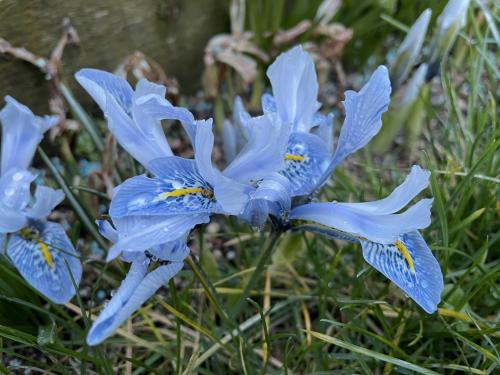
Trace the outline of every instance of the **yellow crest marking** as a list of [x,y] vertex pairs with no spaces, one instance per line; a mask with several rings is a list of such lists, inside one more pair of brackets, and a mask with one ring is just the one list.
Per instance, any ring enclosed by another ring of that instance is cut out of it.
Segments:
[[25,227],[20,230],[21,237],[22,236],[24,238],[28,238],[31,234],[31,229],[27,227]]
[[202,188],[182,188],[180,189],[176,189],[172,191],[159,194],[159,198],[164,199],[171,197],[177,197],[192,194],[200,194],[208,198],[212,198],[214,193],[210,191]]
[[51,268],[53,268],[54,264],[53,263],[52,257],[48,248],[47,244],[40,240],[38,240],[39,245],[42,252],[43,257],[45,261],[49,266]]
[[402,253],[408,264],[410,268],[413,272],[415,271],[414,266],[414,264],[410,254],[407,248],[401,241],[397,240],[395,243],[395,245],[400,252]]
[[285,154],[285,155],[284,159],[287,160],[300,161],[304,161],[306,158],[304,156],[293,154]]

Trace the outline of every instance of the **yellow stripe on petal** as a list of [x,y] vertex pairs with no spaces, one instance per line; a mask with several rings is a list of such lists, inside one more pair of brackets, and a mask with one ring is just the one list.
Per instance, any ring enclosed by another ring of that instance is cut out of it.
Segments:
[[415,271],[414,266],[414,264],[410,254],[407,248],[402,242],[398,240],[398,241],[395,242],[395,245],[400,252],[402,253],[408,264],[408,265],[413,272]]
[[213,197],[213,193],[212,191],[201,188],[184,188],[180,189],[176,189],[172,191],[159,194],[159,198],[164,199],[171,197],[176,197],[193,194],[200,194],[208,198],[212,198]]
[[284,159],[287,160],[300,161],[304,161],[306,158],[304,156],[293,154],[285,154],[285,155]]
[[52,257],[47,245],[43,241],[39,240],[38,242],[44,259],[47,264],[48,264],[50,268],[53,268],[54,264],[53,263]]

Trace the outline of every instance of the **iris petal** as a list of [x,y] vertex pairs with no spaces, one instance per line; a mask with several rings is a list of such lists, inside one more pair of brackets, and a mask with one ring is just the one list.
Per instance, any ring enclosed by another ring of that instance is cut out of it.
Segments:
[[148,166],[158,177],[150,178],[143,176],[136,176],[125,181],[114,194],[109,213],[113,217],[118,217],[130,215],[171,215],[189,213],[210,213],[216,210],[216,205],[213,188],[205,182],[203,178],[198,172],[194,161],[177,157],[168,157],[153,160]]
[[326,115],[320,114],[322,113],[317,112],[314,117],[314,124],[318,124],[312,129],[312,133],[316,135],[323,140],[324,143],[327,147],[329,153],[333,154],[333,120],[334,116],[332,112]]
[[346,116],[341,130],[333,161],[333,165],[337,165],[346,157],[363,147],[378,133],[382,125],[381,116],[387,110],[390,100],[391,86],[387,69],[385,66],[380,66],[375,70],[370,79],[359,92],[351,91],[345,92],[345,99],[344,103],[346,112]]
[[428,181],[431,173],[415,165],[412,168],[410,173],[402,184],[397,187],[389,196],[383,199],[371,202],[355,203],[338,203],[345,206],[368,213],[380,215],[393,213],[398,211],[405,207],[412,199],[428,186]]
[[[173,155],[162,129],[160,121],[151,116],[146,112],[141,111],[141,106],[134,104],[140,100],[129,85],[126,80],[107,72],[93,69],[82,69],[75,76],[78,81],[99,105],[107,120],[109,129],[123,148],[145,167],[152,159]],[[142,83],[139,91],[145,92],[158,91],[158,90]]]
[[125,79],[105,71],[85,68],[78,71],[75,75],[76,80],[80,83],[99,106],[105,114],[108,106],[107,101],[107,96],[111,97],[121,109],[124,112],[129,114],[132,106],[134,93],[132,88]]
[[223,139],[223,147],[224,157],[227,162],[232,162],[236,156],[238,149],[237,135],[236,130],[234,126],[230,121],[226,119],[223,124],[223,129],[222,133]]
[[155,246],[174,241],[182,237],[195,226],[209,221],[209,215],[205,214],[183,214],[185,215],[163,216],[129,216],[121,218],[113,218],[113,222],[120,233],[119,240],[109,249],[107,261],[112,260],[123,251],[143,251]]
[[308,53],[304,52],[301,46],[297,46],[279,56],[271,66],[267,69],[267,75],[269,78],[273,89],[273,93],[278,114],[284,123],[292,126],[292,131],[308,132],[313,125],[312,120],[320,105],[317,101],[318,91],[318,83],[313,61],[311,57]]
[[48,187],[42,186],[37,186],[35,193],[35,203],[31,208],[27,210],[27,216],[33,219],[45,219],[52,211],[56,206],[64,200],[65,196],[64,192],[60,189],[56,190]]
[[224,213],[232,215],[237,215],[241,213],[248,198],[250,187],[223,175],[218,169],[214,168],[211,158],[214,142],[214,136],[212,130],[212,120],[207,121],[200,121],[197,126],[196,133],[195,159],[198,171],[203,178],[214,188],[215,198],[221,208],[220,213]]
[[433,313],[437,308],[443,288],[443,279],[440,266],[422,237],[418,231],[415,231],[401,235],[395,244],[382,244],[361,240],[364,258],[371,265],[391,280],[428,313]]
[[243,213],[239,218],[256,227],[262,226],[270,214],[280,219],[287,215],[291,206],[291,197],[289,192],[291,188],[290,181],[285,177],[277,173],[273,173],[260,180],[255,191],[251,193],[250,198],[246,205]]
[[247,120],[248,137],[248,141],[241,151],[231,163],[223,172],[224,175],[243,183],[259,180],[268,174],[284,168],[284,157],[287,146],[287,141],[289,137],[289,129],[271,115],[264,115]]
[[16,210],[23,210],[28,204],[31,198],[30,186],[31,182],[35,180],[36,175],[26,170],[15,168],[10,168],[0,179],[0,203],[8,208]]
[[165,119],[180,121],[188,135],[193,145],[195,141],[196,125],[197,122],[189,111],[184,108],[174,106],[162,95],[147,94],[139,98],[135,101],[135,110],[134,115],[138,118],[143,116],[146,121],[148,115],[155,122]]
[[16,209],[12,209],[4,206],[5,205],[0,205],[0,233],[12,233],[17,231],[24,227],[27,223],[27,219],[23,212]]
[[262,95],[261,100],[261,105],[264,113],[273,113],[277,112],[276,102],[274,98],[271,94],[266,93]]
[[189,254],[189,248],[186,244],[188,234],[187,232],[183,239],[153,247],[147,251],[159,259],[174,262],[180,262],[184,260]]
[[81,278],[82,268],[76,252],[61,225],[57,223],[34,221],[21,233],[16,233],[11,236],[7,249],[7,254],[20,273],[28,282],[32,286],[52,301],[56,303],[64,303],[70,300],[76,293],[72,279],[78,285]]
[[108,240],[112,242],[117,242],[119,237],[118,236],[118,231],[106,220],[96,220],[95,223],[96,223],[98,227],[99,233],[103,236]]
[[359,92],[351,91],[345,92],[345,99],[344,103],[346,114],[334,155],[330,164],[320,179],[318,179],[317,188],[325,183],[331,175],[335,168],[348,156],[366,145],[379,131],[382,125],[381,115],[387,110],[390,102],[391,86],[387,69],[385,66],[379,66],[372,75],[370,79],[362,88]]
[[324,143],[317,135],[296,132],[291,134],[287,148],[287,152],[285,156],[285,168],[280,172],[289,179],[291,183],[291,192],[292,196],[306,195],[312,192],[320,178],[328,166],[330,159],[330,154],[327,147]]
[[141,78],[137,83],[135,90],[133,94],[133,102],[147,95],[153,95],[158,96],[165,99],[166,93],[166,87],[163,85],[148,81],[147,79]]
[[5,100],[7,104],[0,112],[0,121],[2,125],[1,158],[1,175],[5,174],[11,168],[25,169],[29,167],[37,147],[46,131],[57,123],[59,117],[55,116],[45,116],[43,117],[35,116],[29,108],[18,102],[10,96],[6,96]]
[[224,140],[223,144],[225,157],[227,162],[231,162],[246,143],[248,138],[248,127],[247,123],[251,118],[251,117],[244,107],[241,98],[237,96],[234,101],[232,121],[226,120],[224,123],[223,134]]
[[376,215],[337,203],[311,203],[294,208],[291,213],[290,218],[296,220],[309,220],[341,231],[353,235],[358,238],[365,238],[371,241],[386,244],[394,243],[398,239],[400,234],[409,232],[427,227],[430,223],[430,210],[432,203],[432,199],[422,199],[404,212],[400,214],[394,214]]
[[166,285],[171,278],[181,270],[183,266],[183,262],[175,262],[161,266],[147,274],[148,260],[140,260],[133,263],[129,272],[126,278],[120,286],[117,292],[106,306],[92,326],[89,332],[86,340],[89,345],[97,345],[109,336],[128,318],[148,299],[162,286]]

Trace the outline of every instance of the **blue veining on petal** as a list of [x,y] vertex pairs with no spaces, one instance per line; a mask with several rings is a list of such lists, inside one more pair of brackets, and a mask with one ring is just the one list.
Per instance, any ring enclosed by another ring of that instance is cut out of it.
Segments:
[[414,231],[401,235],[399,238],[400,243],[407,251],[411,258],[413,269],[412,268],[402,252],[395,244],[381,244],[369,241],[360,240],[363,250],[363,255],[366,261],[396,284],[410,297],[428,313],[433,313],[437,308],[443,288],[443,277],[438,263],[431,251],[418,231]]
[[292,189],[292,196],[305,195],[311,193],[318,180],[322,175],[328,166],[330,159],[330,154],[327,147],[321,139],[315,135],[311,134],[294,132],[291,135],[288,142],[287,155],[301,156],[304,160],[285,159],[285,169],[280,172],[290,180]]
[[[158,176],[151,178],[144,176],[137,176],[129,179],[120,186],[112,200],[110,208],[110,216],[117,217],[132,215],[167,215],[183,213],[211,213],[217,208],[212,186],[206,182],[198,172],[194,161],[175,157],[168,157],[154,160],[149,164],[150,169]],[[200,189],[200,192],[189,191],[189,189]],[[181,192],[179,196],[175,196],[176,191]],[[173,192],[174,196],[168,196]],[[181,193],[184,189],[186,194]]]
[[[74,248],[60,224],[50,222],[30,221],[29,226],[21,231],[12,235],[7,246],[7,254],[15,266],[28,283],[55,303],[64,303],[70,300],[76,293],[72,279],[78,285],[81,279],[82,267]],[[45,244],[50,255],[51,263],[47,262],[41,247],[41,243]]]

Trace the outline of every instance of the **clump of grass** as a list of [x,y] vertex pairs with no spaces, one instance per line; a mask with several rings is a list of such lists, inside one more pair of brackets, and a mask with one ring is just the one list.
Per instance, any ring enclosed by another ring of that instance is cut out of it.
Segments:
[[[74,303],[59,306],[49,303],[32,290],[2,258],[0,262],[0,372],[9,373],[31,372],[108,374],[119,373],[281,374],[378,373],[451,373],[493,374],[499,366],[500,270],[499,160],[500,132],[497,122],[498,70],[494,53],[498,46],[495,32],[481,14],[486,8],[469,14],[469,28],[463,31],[453,54],[441,67],[441,80],[433,81],[432,94],[425,97],[425,126],[411,157],[398,148],[374,160],[369,150],[355,156],[336,172],[333,185],[324,191],[328,199],[356,201],[384,196],[401,180],[412,163],[418,163],[432,170],[433,225],[423,232],[444,271],[445,289],[439,311],[429,316],[362,260],[360,247],[307,234],[287,234],[279,239],[271,264],[265,266],[251,290],[245,289],[256,267],[256,261],[269,240],[264,231],[255,234],[232,220],[220,221],[199,229],[190,241],[194,255],[177,278],[134,314],[131,320],[101,346],[91,348],[85,345],[85,335],[97,309],[122,280],[126,269],[118,262],[107,265],[103,262],[102,239],[88,228],[88,220],[99,213],[99,207],[109,204],[102,193],[92,188],[75,189],[77,180],[66,170],[61,174],[51,158],[42,152],[39,167],[47,169],[47,176],[72,191],[70,203],[77,216],[71,238],[87,238],[77,244],[84,259],[86,278]],[[110,174],[114,180],[135,173],[126,159]],[[385,56],[374,55],[374,59],[384,60]]]

